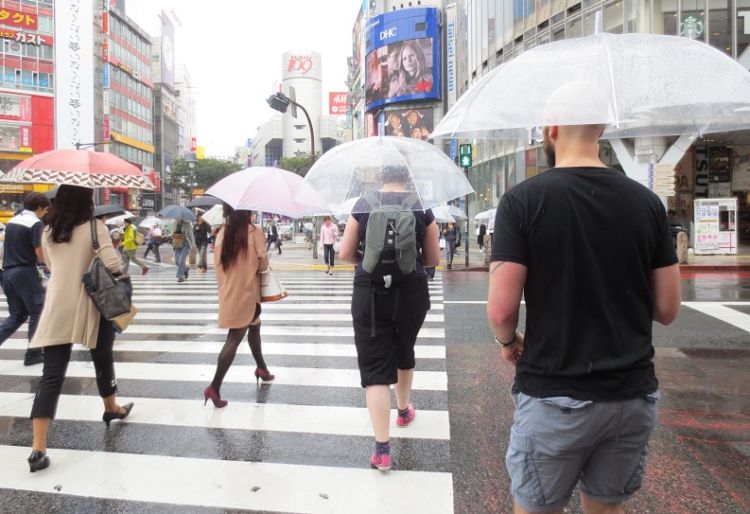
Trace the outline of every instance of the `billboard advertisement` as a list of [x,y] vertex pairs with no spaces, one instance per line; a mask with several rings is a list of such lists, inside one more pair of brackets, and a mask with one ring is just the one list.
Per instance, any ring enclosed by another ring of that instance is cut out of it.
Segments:
[[393,11],[370,19],[366,30],[367,52],[365,59],[365,100],[368,111],[384,105],[415,100],[440,99],[440,10],[435,8],[417,8]]
[[97,141],[95,137],[94,112],[94,74],[90,71],[95,69],[94,60],[93,6],[93,2],[85,0],[56,0],[55,7],[55,119],[61,121],[56,124],[56,148],[75,148],[76,143],[89,143]]
[[329,114],[333,116],[343,115],[347,113],[349,109],[348,94],[347,92],[329,92]]
[[409,137],[426,141],[429,137],[434,127],[434,122],[433,107],[427,108],[417,108],[390,110],[385,112],[384,127],[384,135],[402,137]]
[[161,70],[161,79],[162,83],[167,84],[170,88],[174,88],[175,84],[175,62],[174,49],[175,31],[174,26],[166,14],[162,11],[161,18],[161,56],[160,60]]

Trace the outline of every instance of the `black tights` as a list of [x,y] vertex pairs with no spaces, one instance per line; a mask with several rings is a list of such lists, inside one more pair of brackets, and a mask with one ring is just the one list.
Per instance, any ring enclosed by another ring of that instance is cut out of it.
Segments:
[[[218,394],[225,376],[234,360],[238,348],[244,337],[246,332],[251,351],[257,367],[266,370],[267,368],[262,353],[260,332],[261,324],[259,322],[246,328],[229,329],[226,341],[218,357],[217,368],[211,386]],[[256,311],[255,322],[260,314],[260,305],[258,305]]]
[[[43,374],[38,386],[38,391],[35,397],[31,413],[31,418],[54,418],[63,383],[72,352],[72,344],[64,344],[44,347],[44,359]],[[101,317],[96,348],[90,350],[96,373],[96,381],[100,396],[104,398],[111,396],[117,392],[115,377],[113,357],[113,345],[115,338],[115,331],[111,322]]]

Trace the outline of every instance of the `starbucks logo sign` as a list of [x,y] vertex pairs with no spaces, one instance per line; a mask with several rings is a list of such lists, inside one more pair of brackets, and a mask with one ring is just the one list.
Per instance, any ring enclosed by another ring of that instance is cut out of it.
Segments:
[[704,24],[702,16],[695,14],[687,14],[682,17],[680,29],[680,35],[690,39],[698,39],[702,37],[704,33]]

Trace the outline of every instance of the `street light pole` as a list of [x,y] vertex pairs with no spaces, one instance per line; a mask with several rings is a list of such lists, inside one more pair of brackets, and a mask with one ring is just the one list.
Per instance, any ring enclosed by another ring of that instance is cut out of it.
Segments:
[[[311,163],[315,163],[315,151],[314,130],[312,122],[308,112],[305,107],[290,98],[281,92],[277,92],[276,94],[269,97],[267,102],[271,108],[285,114],[289,105],[293,105],[302,110],[306,118],[310,132],[311,148]],[[318,259],[317,243],[318,241],[318,217],[314,217],[312,247],[313,259]]]

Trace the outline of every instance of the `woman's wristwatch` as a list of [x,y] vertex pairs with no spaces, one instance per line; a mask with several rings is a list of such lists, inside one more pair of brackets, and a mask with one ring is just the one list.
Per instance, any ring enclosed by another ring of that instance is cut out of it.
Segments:
[[511,340],[506,342],[500,341],[496,336],[493,340],[499,345],[504,348],[509,346],[516,342],[518,332],[514,332],[514,334]]

